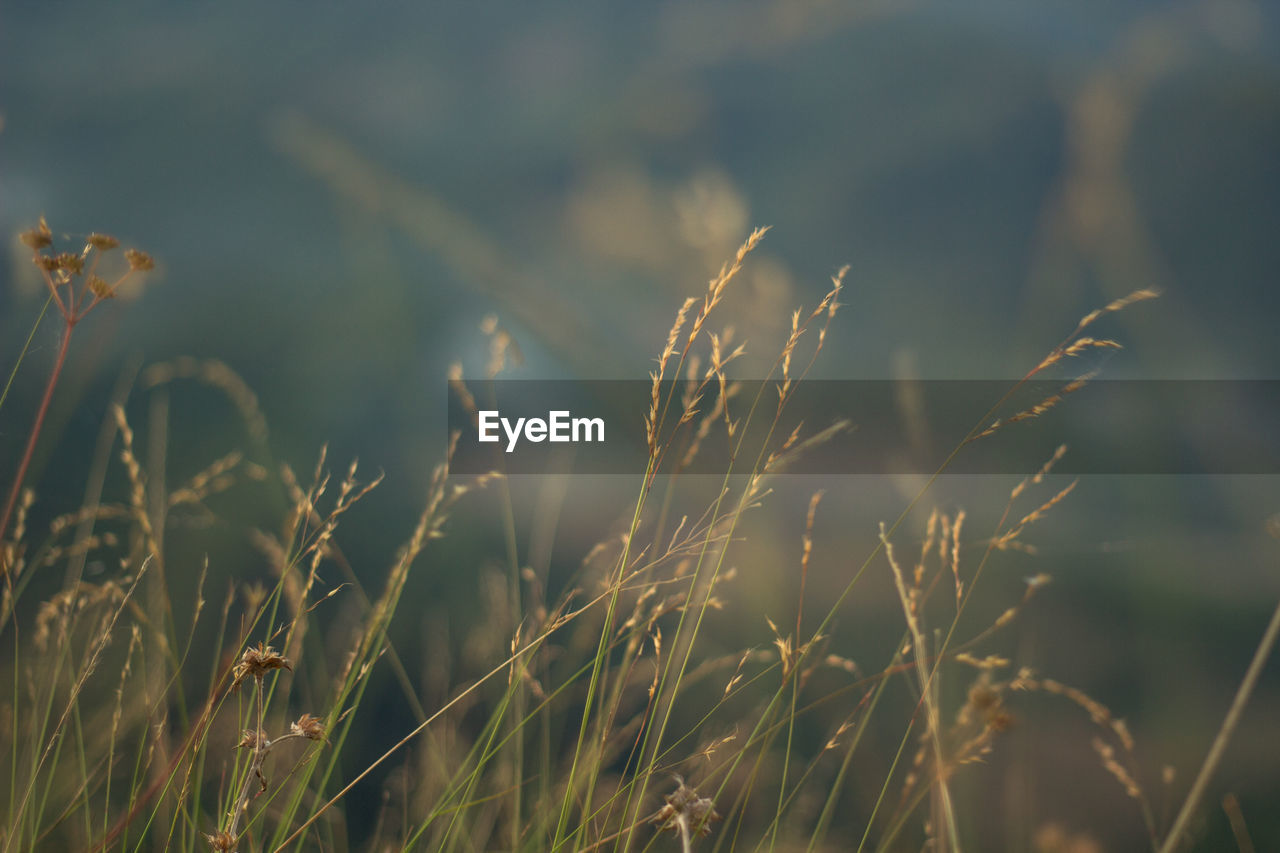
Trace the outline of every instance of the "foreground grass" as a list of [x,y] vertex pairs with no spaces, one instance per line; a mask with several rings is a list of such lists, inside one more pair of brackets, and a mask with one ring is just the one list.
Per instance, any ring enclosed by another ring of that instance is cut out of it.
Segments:
[[[709,614],[734,605],[732,555],[753,542],[748,518],[771,510],[771,482],[793,459],[843,432],[845,423],[793,429],[787,405],[819,355],[838,312],[845,270],[814,309],[796,312],[760,395],[743,400],[731,372],[744,350],[715,328],[715,314],[765,231],[755,231],[701,294],[681,305],[657,361],[646,423],[648,462],[623,528],[590,551],[570,589],[553,596],[517,546],[517,508],[500,470],[474,478],[450,477],[448,457],[432,473],[416,524],[382,573],[349,565],[340,543],[339,526],[382,478],[365,479],[354,461],[333,477],[324,450],[307,476],[272,457],[256,397],[225,365],[191,360],[155,365],[120,390],[106,418],[85,501],[37,535],[27,527],[36,496],[24,481],[77,324],[128,276],[151,268],[149,256],[129,253],[120,279],[109,285],[96,269],[115,241],[92,234],[77,254],[59,253],[44,223],[26,237],[65,325],[60,348],[0,522],[4,591],[1,615],[10,689],[3,726],[8,781],[0,848],[111,850],[595,850],[964,849],[968,822],[955,797],[967,769],[998,749],[1022,693],[1044,693],[1076,707],[1095,724],[1098,760],[1141,815],[1152,850],[1177,850],[1280,629],[1273,619],[1204,766],[1172,822],[1158,821],[1125,722],[1082,691],[1010,664],[998,644],[1048,578],[1039,575],[986,626],[963,620],[992,561],[1011,550],[1075,488],[1049,489],[1048,478],[1064,447],[1012,490],[1000,514],[980,531],[963,510],[930,513],[922,530],[906,530],[946,463],[880,531],[877,546],[847,567],[845,588],[823,607],[804,596],[823,510],[821,492],[811,496],[794,563],[800,591],[793,624],[774,625],[772,645],[725,652],[708,635]],[[409,577],[473,493],[495,491],[507,554],[506,571],[481,579],[491,618],[465,633],[489,654],[479,677],[430,685],[415,682],[390,639]],[[247,447],[218,458],[173,488],[166,484],[168,394],[193,381],[221,391],[243,422]],[[1022,410],[1008,408],[1022,384],[1116,341],[1093,337],[1095,324],[1154,293],[1141,290],[1091,313],[973,426],[951,455],[1058,405],[1088,379],[1065,380],[1061,392]],[[869,672],[832,651],[838,620],[873,569],[891,577],[903,625],[890,654]],[[214,591],[207,577],[227,572],[181,556],[187,530],[231,525],[228,500],[261,501],[263,519],[226,533],[251,542],[271,571]],[[361,733],[380,726],[369,685],[386,670],[415,720],[382,755],[363,754]],[[733,449],[714,500],[690,508],[682,474],[713,430]],[[869,733],[890,730],[889,757],[871,797],[851,789],[854,769],[868,760]],[[345,808],[352,790],[378,784],[383,800],[366,838],[352,839]],[[126,406],[131,395],[148,401],[147,448],[137,448]],[[491,323],[491,377],[504,370],[510,336]],[[474,399],[459,368],[450,377],[462,400]],[[939,686],[944,681],[968,685],[957,702]],[[756,423],[768,425],[762,443],[747,445]],[[91,575],[90,558],[111,568]]]

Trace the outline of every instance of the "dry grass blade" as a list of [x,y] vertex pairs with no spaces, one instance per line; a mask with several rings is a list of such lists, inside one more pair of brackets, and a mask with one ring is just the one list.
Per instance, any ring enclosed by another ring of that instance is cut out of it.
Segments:
[[[78,707],[77,701],[87,681],[96,668],[103,653],[109,643],[117,622],[131,600],[151,561],[149,557],[144,560],[121,600],[97,638],[87,661],[73,685],[65,707],[52,730],[31,774],[31,778],[15,811],[11,826],[17,826],[32,797],[40,771],[60,741],[60,736],[69,719]],[[17,832],[11,832],[5,842],[3,850],[8,853],[18,836]]]
[[417,737],[454,707],[464,702],[484,685],[506,671],[521,658],[542,645],[547,638],[586,612],[609,598],[613,592],[607,590],[580,608],[561,617],[548,629],[515,652],[444,704],[359,773],[345,786],[321,805],[279,845],[275,848],[274,853],[279,853],[301,837],[308,828],[379,766]]
[[[547,488],[503,483],[459,550],[439,554],[445,568],[478,569],[478,620],[452,612],[453,598],[405,615],[428,597],[411,583],[463,497],[502,476],[451,474],[459,432],[408,516],[411,527],[371,590],[344,525],[382,476],[360,478],[356,462],[330,473],[327,448],[300,474],[272,457],[260,400],[223,362],[176,358],[143,371],[152,420],[134,436],[127,390],[109,410],[101,466],[117,504],[93,499],[55,519],[44,544],[32,540],[32,492],[23,487],[0,518],[0,560],[8,571],[0,632],[13,625],[14,667],[14,701],[0,702],[0,736],[11,740],[9,825],[0,827],[0,848],[286,850],[346,842],[370,849],[511,850],[683,849],[708,849],[845,849],[858,833],[870,848],[960,850],[973,818],[960,811],[966,772],[992,754],[1035,690],[1090,716],[1099,764],[1142,807],[1155,848],[1157,839],[1129,727],[1088,693],[1022,669],[1010,677],[1012,651],[985,644],[1027,614],[1047,574],[1003,575],[1003,600],[974,627],[963,616],[988,563],[997,573],[1035,551],[1020,538],[1068,496],[1077,483],[1044,485],[1065,446],[1012,490],[1006,506],[935,509],[909,550],[898,531],[951,462],[947,461],[853,567],[845,566],[849,542],[824,530],[851,507],[839,484],[805,485],[775,515],[759,512],[794,486],[778,477],[801,454],[852,428],[791,417],[839,306],[848,267],[836,271],[816,307],[772,311],[779,345],[759,387],[737,379],[748,351],[724,319],[739,287],[773,285],[767,258],[758,278],[745,271],[768,228],[754,229],[712,276],[663,323],[648,388],[639,393],[649,457],[634,497],[597,532],[593,515],[571,517],[568,477]],[[499,244],[439,199],[406,188],[303,119],[277,123],[276,142],[331,185],[492,287],[516,277]],[[1102,360],[1121,346],[1095,327],[1110,315],[1157,294],[1143,289],[1092,312],[971,429],[965,443],[1061,407],[1093,374],[1030,395],[1025,379],[1070,359]],[[96,255],[120,248],[112,237],[89,235],[83,251],[59,252],[44,222],[24,237],[69,328],[90,307],[123,294],[93,267]],[[191,460],[169,444],[167,397],[187,393],[186,379],[218,390],[246,448]],[[849,620],[850,590],[883,549],[903,620],[879,646],[855,646],[870,620]],[[1279,607],[1161,853],[1179,845],[1280,630]],[[202,569],[193,605],[172,598],[165,571],[177,579],[200,535],[216,541],[204,568],[228,573],[221,617],[208,618]],[[534,282],[509,306],[535,335],[594,353],[590,336],[548,333],[578,326],[562,302],[527,298],[545,291]],[[493,380],[522,359],[512,334],[490,315],[481,323],[484,375]],[[394,746],[367,751],[392,675],[409,715]],[[475,419],[478,405],[458,363],[447,369],[452,401]],[[372,832],[359,836],[355,799],[383,785]],[[31,581],[37,568],[66,561],[68,582],[49,594]],[[420,679],[395,644],[415,629],[423,630]],[[863,735],[892,727],[903,739],[868,757]],[[557,552],[585,528],[595,545],[583,560]],[[712,481],[688,473],[714,451],[728,460]],[[154,264],[143,252],[111,254],[135,276]],[[502,558],[468,544],[501,525]],[[15,603],[28,585],[42,596],[27,618]],[[1223,803],[1237,838],[1248,837],[1236,802]],[[104,654],[112,630],[128,630],[129,644]],[[210,650],[208,670],[187,660],[191,648]],[[674,772],[697,773],[698,783],[665,785]],[[102,686],[89,676],[119,661]],[[183,473],[166,484],[165,458]],[[524,498],[537,508],[525,531]],[[1035,486],[1049,493],[1017,504]]]
[[1173,853],[1187,842],[1184,836],[1191,819],[1206,793],[1209,783],[1221,760],[1280,634],[1280,604],[1278,604],[1265,630],[1247,670],[1193,784],[1160,848],[1160,853]]
[[921,691],[920,703],[925,709],[928,729],[926,734],[932,747],[934,762],[933,788],[938,800],[938,809],[944,825],[934,827],[934,831],[943,833],[940,837],[941,843],[954,852],[961,850],[952,798],[947,781],[948,771],[942,743],[940,711],[938,707],[936,670],[930,672],[928,649],[920,623],[920,616],[912,606],[912,600],[906,585],[903,572],[896,559],[893,547],[882,521],[879,534],[883,550],[891,568],[895,585],[914,649],[914,661]]

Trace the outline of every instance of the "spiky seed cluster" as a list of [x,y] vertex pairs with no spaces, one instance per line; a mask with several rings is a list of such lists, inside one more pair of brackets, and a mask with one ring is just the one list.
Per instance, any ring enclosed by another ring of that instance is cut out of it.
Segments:
[[69,326],[79,322],[100,302],[115,297],[121,285],[132,275],[154,269],[155,263],[150,254],[131,248],[123,251],[127,268],[110,280],[97,273],[102,255],[119,248],[120,242],[114,237],[94,232],[85,237],[83,246],[76,251],[56,251],[54,236],[45,219],[41,218],[37,227],[20,234],[20,241],[31,249],[33,262],[42,273],[54,302]]
[[88,285],[91,292],[100,299],[105,299],[114,298],[115,293],[103,278],[95,274],[88,277]]
[[142,251],[135,249],[127,249],[124,254],[132,270],[144,271],[148,271],[154,268],[154,260],[150,255]]
[[291,733],[311,740],[322,741],[326,740],[324,727],[320,719],[308,713],[304,713],[297,721],[291,723]]
[[237,838],[229,832],[220,831],[212,834],[205,834],[205,837],[214,851],[220,851],[220,853],[225,853],[232,850],[236,847]]
[[53,258],[56,268],[64,270],[74,275],[80,275],[84,269],[84,257],[68,252],[64,252],[57,255]]
[[243,731],[241,740],[237,743],[236,748],[247,748],[255,750],[266,746],[270,742],[265,732],[260,730],[256,732],[247,729]]
[[234,683],[238,685],[249,677],[260,679],[268,672],[273,670],[284,669],[292,670],[290,662],[272,647],[260,642],[257,648],[249,648],[245,650],[240,661],[234,668]]
[[37,227],[22,233],[20,236],[22,242],[34,251],[38,251],[51,245],[52,243],[52,233],[45,219],[42,217]]
[[721,815],[715,810],[713,799],[700,797],[695,789],[678,780],[680,785],[674,792],[665,796],[666,803],[653,819],[660,831],[672,831],[687,835],[707,836],[710,832],[710,823],[721,819]]

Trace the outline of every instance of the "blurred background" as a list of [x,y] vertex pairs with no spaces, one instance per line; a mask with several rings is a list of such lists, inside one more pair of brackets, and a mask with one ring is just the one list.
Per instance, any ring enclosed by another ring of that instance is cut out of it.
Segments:
[[[337,469],[353,456],[388,479],[344,528],[344,549],[372,585],[412,525],[430,468],[444,453],[447,366],[481,376],[489,354],[482,319],[494,314],[524,355],[512,378],[644,378],[684,297],[696,294],[755,225],[772,225],[720,315],[749,346],[740,375],[760,376],[785,340],[793,307],[816,305],[839,266],[850,265],[843,303],[814,374],[830,378],[1020,378],[1091,309],[1143,286],[1164,295],[1110,318],[1099,333],[1127,346],[1103,365],[1109,378],[1280,379],[1280,14],[1251,0],[943,4],[910,0],[555,4],[124,3],[9,4],[0,15],[0,357],[6,376],[45,297],[28,252],[11,237],[46,215],[55,233],[104,231],[154,254],[160,267],[135,294],[95,311],[77,340],[32,477],[48,517],[79,504],[95,435],[119,378],[178,355],[223,360],[258,394],[273,455],[307,471],[324,441]],[[1021,596],[1022,578],[1044,571],[1056,580],[1004,639],[1014,661],[1088,691],[1130,722],[1157,801],[1165,764],[1178,769],[1167,799],[1178,803],[1214,734],[1280,590],[1280,546],[1264,529],[1280,507],[1275,477],[1087,477],[1035,534],[1039,555],[1008,555],[990,569],[990,618]],[[1050,824],[1108,850],[1130,849],[1145,837],[1138,811],[1101,767],[1080,709],[1034,700],[1008,744],[957,795],[984,849],[1019,849]],[[796,561],[810,492],[828,489],[816,526],[812,596],[829,601],[875,541],[876,524],[901,512],[911,484],[866,478],[783,478],[741,555],[735,614],[713,627],[727,650],[771,642],[764,615],[794,617]],[[563,580],[627,510],[635,482],[569,478],[512,484],[521,546]],[[1280,667],[1272,663],[1215,784],[1200,831],[1231,844],[1219,798],[1236,791],[1260,850],[1280,846],[1280,822],[1270,810],[1280,792]],[[427,614],[446,608],[483,620],[477,582],[506,553],[485,498],[464,512],[408,588]],[[175,479],[247,440],[233,410],[215,394],[174,387],[171,470]],[[836,629],[838,652],[878,667],[899,629],[886,567],[881,565]],[[45,322],[0,417],[0,482],[8,483],[57,344],[58,325]],[[1016,478],[946,478],[925,504],[967,509],[975,538],[993,526]],[[262,571],[246,542],[209,541],[216,572],[241,578]],[[386,738],[410,722],[388,702]],[[408,621],[399,634],[411,646],[427,630]],[[535,512],[552,494],[558,522]]]

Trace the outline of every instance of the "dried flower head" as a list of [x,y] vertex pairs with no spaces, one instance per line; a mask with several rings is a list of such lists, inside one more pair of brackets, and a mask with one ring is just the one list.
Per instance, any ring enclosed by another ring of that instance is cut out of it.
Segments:
[[90,257],[94,251],[105,252],[118,248],[121,244],[115,237],[95,232],[87,235],[83,248],[77,252],[59,252],[54,249],[52,233],[43,217],[38,227],[22,233],[19,239],[33,251],[32,261],[41,270],[43,279],[58,309],[69,327],[80,321],[101,302],[115,298],[122,283],[134,273],[154,269],[154,262],[149,254],[131,248],[125,252],[128,269],[107,279],[97,273],[98,256]]
[[84,264],[84,258],[80,255],[68,252],[64,252],[57,255],[55,259],[57,266],[75,275],[79,275],[83,272]]
[[257,648],[250,648],[246,649],[234,670],[234,683],[238,684],[246,678],[251,676],[260,680],[268,671],[280,669],[292,670],[290,662],[272,647],[260,642]]
[[686,785],[681,777],[677,777],[678,787],[674,792],[665,796],[666,803],[653,819],[653,823],[658,826],[659,831],[671,831],[680,833],[685,838],[695,835],[702,836],[710,835],[710,823],[721,819],[721,815],[715,810],[713,799],[700,797],[695,789]]
[[52,243],[52,234],[44,218],[45,217],[41,217],[38,227],[24,232],[19,236],[22,242],[34,251],[50,246]]
[[247,729],[243,731],[241,740],[237,744],[235,748],[247,748],[256,750],[261,747],[264,748],[271,742],[264,731],[259,730],[257,732]]
[[87,282],[90,290],[95,296],[101,299],[109,299],[115,297],[115,292],[106,281],[96,274],[91,274],[88,278]]
[[237,838],[230,833],[224,831],[220,831],[212,834],[205,834],[205,838],[210,844],[213,850],[223,853],[233,850],[236,846]]
[[151,256],[145,252],[135,249],[126,249],[125,256],[131,269],[139,271],[146,271],[154,268],[154,262]]
[[308,713],[305,713],[290,725],[293,734],[301,736],[311,740],[325,741],[325,729],[320,719]]

